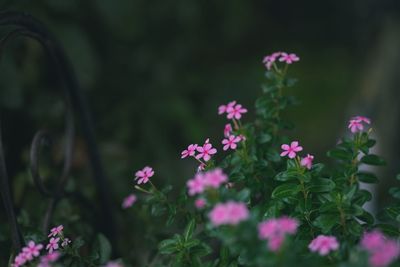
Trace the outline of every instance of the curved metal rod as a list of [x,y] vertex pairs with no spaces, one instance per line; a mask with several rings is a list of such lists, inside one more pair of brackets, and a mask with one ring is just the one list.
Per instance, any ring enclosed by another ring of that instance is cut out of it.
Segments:
[[[12,39],[18,33],[33,38],[41,43],[44,49],[48,55],[54,67],[59,78],[65,85],[65,93],[70,99],[74,109],[79,115],[80,122],[82,129],[88,148],[88,152],[92,171],[95,183],[97,188],[99,200],[102,210],[102,214],[100,229],[110,240],[114,244],[115,232],[114,221],[112,215],[111,203],[109,198],[107,185],[97,146],[95,142],[92,118],[78,82],[74,74],[73,70],[64,53],[57,41],[41,23],[32,17],[26,14],[17,12],[4,12],[0,14],[0,26],[15,26],[20,28],[14,33],[10,33],[4,40]],[[10,219],[10,223],[16,223],[12,219]]]

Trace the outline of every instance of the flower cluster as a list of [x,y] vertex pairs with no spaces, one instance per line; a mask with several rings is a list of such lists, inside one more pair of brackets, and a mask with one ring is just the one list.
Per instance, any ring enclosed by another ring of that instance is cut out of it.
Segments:
[[371,122],[371,120],[369,118],[361,116],[355,116],[349,120],[348,127],[352,133],[354,133],[359,132],[364,130],[364,124],[370,124]]
[[133,180],[137,180],[137,184],[144,184],[148,182],[150,177],[151,177],[154,175],[154,171],[151,167],[147,166],[140,170],[135,173],[135,179]]
[[37,267],[51,267],[50,263],[53,263],[57,261],[61,255],[59,252],[55,251],[53,252],[48,254],[41,257],[40,260],[39,265],[38,263]]
[[[212,155],[213,155],[217,153],[217,149],[213,147],[208,137],[205,141],[205,143],[201,146],[197,144],[190,144],[187,148],[181,152],[181,158],[192,157],[196,159],[200,164],[198,168],[199,171],[204,170],[206,163],[204,162],[208,162],[211,159]],[[197,156],[196,154],[197,151]]]
[[364,234],[360,242],[362,248],[369,252],[370,257],[369,258],[369,262],[371,266],[376,267],[384,267],[390,265],[395,259],[399,257],[400,253],[400,246],[396,241],[386,238],[380,231],[376,230],[371,232]]
[[336,251],[339,247],[339,243],[336,238],[337,237],[332,236],[318,235],[317,237],[312,240],[308,247],[312,252],[317,252],[322,256],[324,256],[328,254],[332,251]]
[[31,261],[40,255],[40,251],[44,248],[42,244],[37,244],[33,241],[29,241],[27,245],[28,246],[23,247],[21,252],[15,257],[14,262],[12,266],[15,267],[23,266],[25,264]]
[[[295,158],[297,156],[297,152],[299,152],[303,150],[303,147],[299,145],[299,142],[297,141],[293,141],[289,144],[282,144],[281,147],[283,151],[281,152],[280,156],[282,157],[287,156],[291,159]],[[306,154],[308,155],[300,160],[300,165],[307,168],[307,169],[311,169],[314,158],[314,156],[310,154]]]
[[287,234],[291,234],[292,235],[296,233],[298,225],[298,221],[295,219],[287,217],[283,217],[279,218],[271,219],[261,222],[258,226],[258,234],[260,239],[264,240],[268,240],[268,248],[272,251],[278,251],[281,247]]
[[211,222],[214,226],[225,225],[236,225],[245,220],[249,218],[249,212],[245,203],[240,202],[228,201],[230,202],[216,204],[212,210],[210,211],[209,216]]
[[240,120],[242,116],[242,114],[247,113],[247,109],[242,106],[241,104],[237,104],[236,101],[232,101],[225,105],[220,105],[218,108],[218,114],[221,115],[225,113],[227,114],[227,119],[233,119]]
[[300,60],[300,59],[296,54],[292,53],[279,52],[275,52],[271,54],[264,57],[263,62],[265,66],[269,71],[277,60],[280,62],[283,62],[287,64],[291,64]]
[[71,240],[68,238],[64,237],[63,230],[64,229],[63,225],[59,225],[59,226],[52,228],[48,236],[50,239],[47,245],[46,246],[46,250],[48,250],[50,254],[51,253],[56,250],[60,248],[60,246],[59,242],[61,241],[61,247],[63,247],[63,248],[67,246],[71,243]]
[[205,172],[197,172],[194,178],[187,181],[187,185],[189,192],[187,193],[191,196],[203,193],[205,189],[210,188],[219,188],[221,184],[225,183],[228,179],[227,175],[223,173],[223,172],[220,168],[216,168],[216,169]]

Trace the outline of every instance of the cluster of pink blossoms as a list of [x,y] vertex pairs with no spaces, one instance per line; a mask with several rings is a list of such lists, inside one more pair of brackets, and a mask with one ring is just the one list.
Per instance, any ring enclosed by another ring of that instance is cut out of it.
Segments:
[[205,172],[197,172],[194,178],[187,181],[187,185],[189,192],[187,193],[191,196],[202,193],[208,188],[219,188],[221,184],[225,183],[228,179],[227,175],[223,173],[223,172],[220,168],[216,168],[216,169]]
[[49,242],[46,247],[46,250],[48,250],[50,254],[51,253],[56,250],[60,248],[60,246],[59,242],[61,241],[61,247],[63,247],[63,248],[67,246],[71,243],[71,240],[68,238],[64,237],[63,230],[64,229],[63,225],[59,225],[59,226],[52,228],[48,236],[50,238]]
[[[299,145],[299,142],[297,141],[292,141],[290,145],[288,144],[282,144],[281,147],[283,151],[281,152],[280,156],[282,157],[287,156],[291,159],[295,158],[297,155],[297,153],[303,150],[303,147]],[[308,168],[306,169],[311,169],[314,158],[314,156],[310,154],[307,154],[307,156],[301,159],[300,164],[302,166]]]
[[200,162],[200,164],[198,168],[199,171],[204,170],[205,166],[206,166],[205,162],[209,161],[213,155],[217,153],[217,149],[213,147],[208,137],[205,141],[205,143],[201,146],[197,144],[190,144],[186,149],[181,152],[181,158],[192,157],[196,159],[196,160]]
[[225,113],[227,114],[227,119],[233,119],[240,120],[242,116],[242,114],[247,113],[247,109],[242,106],[241,104],[237,104],[236,101],[232,101],[225,105],[220,105],[218,108],[218,114],[221,115]]
[[308,247],[312,252],[317,252],[322,256],[324,256],[328,254],[332,251],[336,251],[339,247],[339,243],[336,238],[337,237],[332,236],[318,235],[317,237],[312,240]]
[[287,234],[293,235],[297,232],[298,222],[297,220],[292,218],[286,217],[282,217],[280,218],[270,219],[263,222],[259,223],[258,228],[258,234],[260,239],[264,240],[268,240],[268,248],[272,251],[278,251],[281,247],[284,241]]
[[360,242],[361,247],[367,251],[368,251],[370,256],[369,261],[370,265],[374,267],[384,267],[390,265],[395,259],[399,257],[400,253],[400,248],[399,244],[395,241],[387,238],[379,231],[376,230],[371,232],[364,234]]
[[148,182],[150,177],[151,177],[154,175],[154,171],[151,167],[147,166],[140,170],[135,173],[135,179],[133,180],[137,180],[137,184],[144,184]]
[[128,195],[125,199],[124,199],[122,204],[122,208],[126,209],[132,206],[137,200],[137,196],[133,194]]
[[352,133],[360,132],[364,130],[364,123],[369,125],[371,122],[371,120],[369,118],[361,116],[355,116],[349,120],[348,128],[350,129]]
[[219,203],[215,205],[208,215],[212,224],[215,226],[224,225],[236,225],[243,221],[248,219],[249,215],[249,211],[245,203],[239,202],[230,201],[225,203]]
[[300,59],[296,54],[292,53],[279,52],[275,52],[270,55],[265,56],[263,60],[263,62],[268,70],[270,70],[271,69],[273,64],[278,60],[279,62],[283,62],[287,64],[291,64],[300,60]]
[[31,261],[40,255],[40,251],[44,248],[42,244],[37,244],[33,241],[29,241],[27,245],[22,250],[15,258],[12,267],[19,267]]

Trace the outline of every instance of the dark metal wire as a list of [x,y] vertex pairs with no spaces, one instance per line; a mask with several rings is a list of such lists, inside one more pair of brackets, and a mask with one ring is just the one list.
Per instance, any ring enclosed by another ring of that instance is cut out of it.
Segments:
[[[38,191],[44,196],[50,198],[48,206],[43,223],[43,230],[47,232],[52,215],[57,203],[65,194],[64,187],[68,177],[69,170],[71,165],[74,130],[73,111],[78,115],[85,140],[87,144],[90,162],[95,184],[97,188],[102,217],[99,221],[100,230],[113,242],[115,237],[115,230],[107,184],[95,139],[92,118],[78,82],[71,66],[58,42],[40,22],[29,15],[18,12],[2,12],[0,15],[0,26],[11,26],[18,27],[6,35],[0,40],[0,58],[3,51],[4,46],[8,41],[20,36],[28,37],[36,40],[40,43],[47,54],[56,73],[61,83],[65,85],[63,93],[65,97],[67,109],[66,120],[66,138],[63,170],[59,178],[55,190],[50,190],[44,185],[39,170],[39,156],[40,148],[44,141],[50,140],[48,133],[44,131],[39,131],[34,137],[31,148],[31,173]],[[0,189],[10,225],[11,224],[13,244],[16,250],[21,249],[22,241],[21,236],[14,210],[14,206],[11,197],[3,150],[0,141],[0,177],[1,187]]]

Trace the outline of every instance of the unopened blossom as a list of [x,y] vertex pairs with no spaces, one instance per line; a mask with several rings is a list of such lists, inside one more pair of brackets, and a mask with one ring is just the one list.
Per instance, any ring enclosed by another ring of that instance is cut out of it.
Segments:
[[66,247],[67,246],[71,243],[71,240],[68,238],[64,238],[64,239],[61,244],[62,247]]
[[242,114],[247,113],[247,109],[242,107],[242,105],[240,104],[235,104],[237,105],[227,107],[226,111],[227,113],[227,118],[230,119],[235,119],[239,120],[242,116]]
[[190,144],[187,149],[182,151],[181,153],[181,157],[182,159],[187,157],[190,156],[194,156],[197,148],[199,146],[196,144]]
[[205,187],[204,178],[204,174],[200,172],[198,172],[193,179],[187,181],[187,186],[189,190],[188,194],[191,196],[202,193],[204,191]]
[[144,184],[148,182],[150,177],[152,177],[154,174],[154,170],[150,167],[147,166],[140,170],[135,173],[135,180],[137,180],[137,184]]
[[336,251],[339,247],[339,243],[336,238],[335,236],[331,236],[319,235],[317,237],[312,240],[308,247],[312,252],[317,252],[322,256],[324,256],[328,254],[332,251]]
[[200,172],[205,170],[206,165],[204,163],[200,163],[198,167],[197,166],[197,171]]
[[285,62],[287,64],[293,64],[291,63],[296,62],[300,60],[300,59],[296,54],[292,53],[288,54],[289,53],[282,53],[280,56],[279,61],[281,62]]
[[230,102],[226,105],[220,105],[218,108],[218,114],[220,115],[226,112],[228,111],[226,110],[230,107],[233,107],[236,103],[236,101],[232,101]]
[[242,139],[238,136],[231,135],[227,138],[222,140],[223,148],[224,151],[228,150],[229,148],[233,150],[237,148],[237,142],[238,144],[241,140]]
[[60,225],[51,229],[49,234],[48,237],[52,237],[50,236],[56,237],[57,235],[61,235],[64,228],[63,225]]
[[221,184],[222,184],[228,181],[228,177],[225,173],[224,174],[222,170],[223,169],[218,168],[214,169],[204,173],[203,178],[203,182],[206,187],[217,188],[219,188]]
[[229,137],[232,131],[232,127],[230,123],[229,123],[225,125],[224,130],[224,135],[225,137]]
[[213,148],[212,144],[210,142],[209,144],[209,139],[207,139],[203,146],[198,146],[196,150],[200,153],[196,156],[196,159],[202,159],[207,162],[208,161],[210,160],[212,155],[217,153],[217,149]]
[[203,209],[206,205],[206,200],[203,198],[199,198],[195,200],[195,207],[198,209]]
[[240,134],[238,137],[240,138],[240,141],[246,141],[246,137],[244,135]]
[[284,216],[280,218],[275,218],[264,221],[258,224],[258,235],[260,239],[264,240],[268,240],[268,248],[272,251],[278,251],[281,247],[285,239],[285,236],[289,234],[292,235],[297,232],[298,224],[298,220]]
[[307,156],[301,159],[301,160],[300,164],[308,169],[311,169],[314,157],[313,155],[309,154],[307,154]]
[[297,141],[292,141],[290,145],[286,144],[283,144],[281,147],[283,151],[283,152],[279,155],[283,157],[287,155],[288,155],[289,159],[290,157],[291,159],[296,157],[296,153],[302,151],[303,149],[303,147],[299,146],[299,142]]
[[137,200],[137,196],[133,194],[128,195],[126,198],[125,197],[122,204],[122,208],[126,209],[132,206]]
[[210,221],[214,226],[225,225],[236,225],[243,221],[248,219],[249,215],[249,212],[245,203],[239,202],[230,201],[225,203],[220,203],[216,204],[209,214]]
[[60,238],[56,237],[58,238],[52,238],[50,239],[48,245],[47,243],[46,250],[48,250],[50,254],[51,253],[55,250],[57,250],[59,248],[59,244],[58,243],[60,239]]
[[23,248],[22,251],[24,254],[26,259],[30,261],[31,260],[35,257],[39,256],[40,252],[40,251],[43,247],[43,245],[41,244],[35,244],[35,242],[33,241],[29,241],[26,247]]
[[362,248],[368,251],[369,255],[369,262],[371,266],[376,267],[384,267],[390,265],[395,259],[399,257],[400,253],[400,247],[398,243],[394,240],[392,240],[386,237],[378,230],[373,231],[368,233],[364,233],[364,234],[360,242]]

